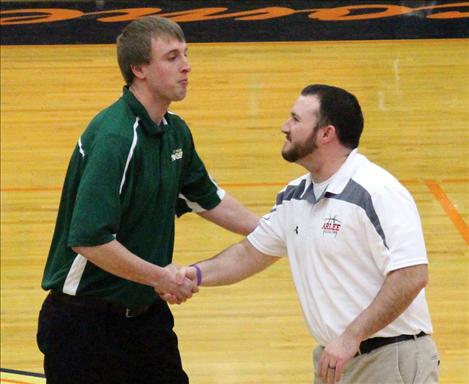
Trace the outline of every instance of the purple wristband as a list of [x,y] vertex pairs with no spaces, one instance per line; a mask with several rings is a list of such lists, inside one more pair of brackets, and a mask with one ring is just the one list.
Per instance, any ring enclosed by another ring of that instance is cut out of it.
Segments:
[[202,272],[200,268],[197,264],[190,265],[196,269],[197,279],[197,286],[200,286],[202,281]]

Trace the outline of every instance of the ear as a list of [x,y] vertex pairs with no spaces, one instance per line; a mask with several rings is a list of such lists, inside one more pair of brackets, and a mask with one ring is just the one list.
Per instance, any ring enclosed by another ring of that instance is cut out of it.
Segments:
[[146,75],[145,76],[145,71],[142,64],[139,65],[131,65],[131,69],[135,77],[141,80],[145,79]]
[[323,127],[320,134],[321,139],[324,143],[328,143],[336,139],[337,135],[335,126],[331,125],[326,125],[328,126]]

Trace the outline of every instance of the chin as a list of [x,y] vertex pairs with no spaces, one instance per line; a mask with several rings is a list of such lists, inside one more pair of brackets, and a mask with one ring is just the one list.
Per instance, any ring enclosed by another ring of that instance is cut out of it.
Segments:
[[178,94],[173,96],[172,101],[179,101],[183,100],[186,96],[187,93],[185,92],[182,94]]
[[282,156],[284,160],[288,161],[286,162],[291,162],[293,163],[297,161],[298,159],[298,158],[297,154],[293,151],[282,150],[281,153]]

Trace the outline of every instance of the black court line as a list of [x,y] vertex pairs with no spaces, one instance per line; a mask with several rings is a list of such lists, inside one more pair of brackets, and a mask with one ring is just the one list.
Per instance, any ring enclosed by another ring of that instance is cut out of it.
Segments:
[[1,45],[32,44],[112,44],[119,33],[130,21],[149,14],[155,14],[170,18],[182,25],[188,42],[238,42],[293,41],[370,40],[403,39],[441,39],[469,37],[468,19],[469,15],[469,1],[411,1],[381,0],[378,5],[374,0],[363,1],[259,0],[232,1],[228,0],[149,0],[109,1],[105,0],[85,1],[15,1],[1,0],[0,7]]
[[42,378],[46,378],[44,374],[31,372],[17,370],[4,368],[0,368],[0,372],[3,372],[12,374],[16,374],[26,376]]

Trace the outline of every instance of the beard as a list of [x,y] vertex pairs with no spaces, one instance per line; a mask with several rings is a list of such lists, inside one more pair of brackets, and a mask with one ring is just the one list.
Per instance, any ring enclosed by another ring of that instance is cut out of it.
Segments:
[[317,149],[316,140],[316,130],[313,131],[311,135],[304,143],[300,144],[293,144],[288,150],[286,147],[288,143],[285,144],[281,152],[282,156],[286,161],[291,162],[296,162],[301,159],[315,151]]

